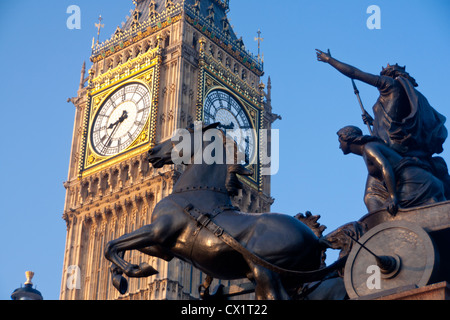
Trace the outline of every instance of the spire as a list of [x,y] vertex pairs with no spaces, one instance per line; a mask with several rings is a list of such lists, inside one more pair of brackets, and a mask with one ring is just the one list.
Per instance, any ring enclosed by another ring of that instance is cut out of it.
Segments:
[[85,78],[86,62],[84,61],[82,66],[80,80],[79,89],[82,89],[84,86]]
[[99,44],[99,40],[100,32],[101,28],[104,28],[104,24],[101,24],[101,22],[103,19],[100,14],[98,20],[100,21],[97,23],[95,23],[95,28],[96,26],[98,30],[97,35],[97,44]]
[[256,36],[254,40],[258,42],[258,60],[261,60],[260,50],[261,48],[261,42],[265,39],[261,37],[261,31],[259,28],[257,32],[258,36],[257,38]]
[[277,120],[282,120],[282,117],[279,115],[272,112],[271,96],[271,92],[272,88],[271,79],[269,75],[267,82],[267,91],[265,94],[265,105],[264,103],[267,119],[271,122],[269,123],[273,123]]

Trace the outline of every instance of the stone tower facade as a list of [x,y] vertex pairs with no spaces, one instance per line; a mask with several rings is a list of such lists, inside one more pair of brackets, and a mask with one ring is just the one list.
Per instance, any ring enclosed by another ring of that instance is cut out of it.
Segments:
[[[203,106],[208,89],[222,87],[232,94],[248,111],[248,118],[256,130],[269,129],[276,116],[272,112],[270,93],[270,79],[266,90],[260,79],[263,74],[262,61],[245,50],[242,40],[236,37],[227,19],[228,0],[133,0],[134,12],[122,27],[117,29],[112,38],[100,44],[93,44],[90,70],[83,64],[77,96],[69,100],[76,106],[68,179],[64,184],[66,195],[63,217],[67,225],[66,245],[60,299],[108,300],[113,299],[198,299],[197,287],[207,277],[192,266],[177,259],[168,262],[136,252],[126,252],[125,259],[136,264],[145,261],[159,271],[158,275],[142,279],[129,279],[129,292],[122,296],[113,288],[109,271],[110,263],[103,256],[106,243],[150,223],[153,208],[162,199],[171,193],[173,186],[183,169],[176,166],[167,166],[161,169],[153,169],[146,159],[146,153],[152,146],[171,137],[175,129],[187,127],[196,120],[204,121]],[[258,166],[255,175],[245,182],[245,189],[233,201],[244,212],[269,212],[273,200],[270,195],[270,177],[262,176]],[[120,102],[137,107],[135,127],[130,127],[128,144],[123,143],[125,135],[116,139],[116,127],[132,113],[124,111],[115,123],[102,123],[102,117],[111,119]],[[127,95],[127,90],[138,92],[143,87],[141,100]],[[143,117],[139,117],[141,104],[145,109]]]

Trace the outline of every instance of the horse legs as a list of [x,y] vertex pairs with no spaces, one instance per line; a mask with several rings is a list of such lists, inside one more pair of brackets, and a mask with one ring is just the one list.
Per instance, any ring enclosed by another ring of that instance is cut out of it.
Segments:
[[250,273],[248,277],[251,281],[255,283],[255,296],[257,300],[289,300],[290,298],[283,285],[282,284],[279,274],[276,273],[254,263],[250,261],[247,261],[249,265],[250,269]]
[[134,265],[125,261],[120,253],[129,250],[141,250],[145,252],[156,252],[159,250],[150,250],[149,247],[161,244],[169,235],[169,231],[170,225],[165,224],[163,218],[162,221],[155,221],[155,223],[145,226],[108,243],[105,250],[105,257],[112,262],[115,266],[124,272],[128,277],[147,277],[152,275],[158,273],[155,269],[145,263],[141,264],[140,266]]
[[[122,276],[123,272],[116,264],[112,263],[111,268],[110,268],[113,285],[121,294],[125,294],[127,292],[128,288],[128,283],[126,279]],[[124,258],[125,252],[126,251],[118,252],[118,256],[122,259]]]
[[157,245],[153,245],[145,248],[139,249],[137,250],[145,254],[150,256],[159,258],[169,262],[170,261],[175,257],[170,253],[170,252],[161,246]]

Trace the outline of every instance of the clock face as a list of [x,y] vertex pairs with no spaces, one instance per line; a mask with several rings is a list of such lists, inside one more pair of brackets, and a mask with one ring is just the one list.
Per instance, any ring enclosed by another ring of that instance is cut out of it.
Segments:
[[227,92],[223,90],[218,89],[210,92],[206,97],[204,101],[204,123],[209,124],[217,122],[220,122],[219,129],[221,129],[231,136],[236,141],[241,152],[245,153],[245,163],[248,164],[254,159],[255,149],[255,133],[245,110],[243,106],[239,103],[237,99]]
[[97,154],[104,156],[113,156],[125,150],[137,139],[147,122],[151,111],[151,95],[146,86],[140,83],[131,83],[123,86],[114,91],[100,107],[95,117],[91,131],[91,143]]

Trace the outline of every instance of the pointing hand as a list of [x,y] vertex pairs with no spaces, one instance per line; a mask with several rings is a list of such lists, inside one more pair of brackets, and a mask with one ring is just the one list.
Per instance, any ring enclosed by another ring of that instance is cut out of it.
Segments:
[[317,59],[318,61],[322,61],[323,62],[328,63],[331,57],[331,54],[329,49],[328,48],[328,53],[326,53],[318,49],[316,49]]

